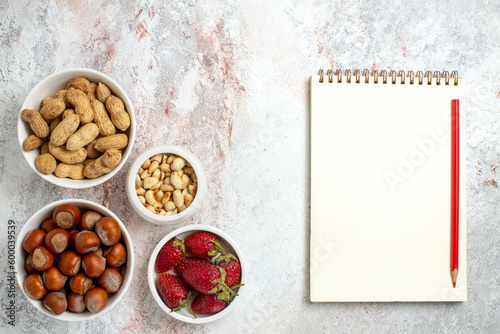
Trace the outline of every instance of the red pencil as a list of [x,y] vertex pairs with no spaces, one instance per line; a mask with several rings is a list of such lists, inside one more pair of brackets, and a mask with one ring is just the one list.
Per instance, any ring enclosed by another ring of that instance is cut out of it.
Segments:
[[459,236],[459,99],[453,99],[451,105],[452,105],[451,126],[451,140],[452,144],[451,155],[451,174],[452,178],[451,183],[451,246],[450,269],[453,286],[455,289],[458,273]]

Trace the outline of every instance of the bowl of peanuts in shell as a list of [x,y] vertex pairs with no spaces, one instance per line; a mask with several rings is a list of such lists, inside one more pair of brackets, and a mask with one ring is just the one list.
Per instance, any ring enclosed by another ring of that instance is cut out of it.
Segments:
[[60,71],[50,75],[42,80],[30,91],[22,105],[18,121],[18,138],[23,156],[34,172],[47,181],[61,187],[75,189],[87,188],[101,184],[113,177],[124,165],[132,149],[135,138],[135,118],[132,103],[125,92],[118,83],[104,74],[94,70],[82,68],[75,68]]
[[159,145],[147,149],[138,156],[131,165],[127,174],[126,187],[127,196],[131,205],[142,218],[154,224],[163,225],[177,224],[191,217],[201,209],[207,190],[207,178],[201,162],[189,151],[181,147],[173,145]]

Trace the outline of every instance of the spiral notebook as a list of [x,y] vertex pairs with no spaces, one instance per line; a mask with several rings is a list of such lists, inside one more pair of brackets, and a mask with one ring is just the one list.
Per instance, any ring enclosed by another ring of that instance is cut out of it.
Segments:
[[389,72],[371,73],[366,71],[327,71],[311,77],[311,223],[310,276],[310,297],[312,302],[466,301],[467,297],[466,232],[465,130],[460,132],[459,217],[459,273],[456,288],[452,285],[450,276],[451,146],[451,99],[460,99],[460,129],[465,129],[464,82],[456,73]]

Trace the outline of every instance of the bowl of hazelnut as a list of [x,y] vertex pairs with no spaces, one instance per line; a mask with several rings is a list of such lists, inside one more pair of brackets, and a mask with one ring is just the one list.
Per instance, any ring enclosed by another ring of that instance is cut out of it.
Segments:
[[131,165],[127,174],[126,187],[127,196],[131,205],[142,218],[154,224],[163,225],[177,224],[191,217],[201,209],[207,192],[207,177],[201,163],[193,153],[181,147],[173,145],[159,145],[147,149],[138,156]]
[[54,202],[40,209],[25,223],[16,240],[16,279],[21,290],[33,306],[48,316],[65,321],[84,321],[100,315],[114,307],[126,294],[132,279],[134,263],[133,248],[131,238],[124,225],[116,215],[105,207],[87,200],[69,199]]

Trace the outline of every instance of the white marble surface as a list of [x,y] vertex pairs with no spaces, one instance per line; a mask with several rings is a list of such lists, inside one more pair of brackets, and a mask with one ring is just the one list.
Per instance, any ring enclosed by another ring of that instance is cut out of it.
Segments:
[[[84,198],[104,204],[122,218],[133,237],[136,257],[135,275],[128,296],[110,312],[89,322],[65,323],[53,320],[36,311],[17,290],[17,317],[14,329],[6,324],[7,278],[0,279],[1,315],[0,332],[85,333],[216,333],[391,332],[446,333],[497,332],[500,324],[500,277],[497,272],[500,259],[500,193],[496,171],[500,163],[498,132],[500,125],[500,4],[494,1],[393,1],[392,5],[371,1],[193,1],[88,1],[43,1],[9,0],[0,2],[0,104],[0,176],[1,194],[0,269],[7,270],[7,220],[15,220],[18,230],[34,211],[53,201],[65,198]],[[462,303],[310,304],[308,289],[309,245],[308,78],[320,68],[353,68],[457,71],[467,80],[468,246],[469,301]],[[148,146],[163,143],[180,144],[197,154],[210,176],[209,198],[202,212],[184,224],[206,223],[223,229],[235,239],[245,253],[251,271],[240,306],[225,319],[205,325],[189,325],[175,320],[163,313],[150,296],[146,280],[147,261],[155,243],[175,227],[157,227],[142,220],[127,204],[124,177],[130,163],[106,184],[91,189],[74,191],[56,187],[40,179],[24,162],[17,141],[16,122],[20,107],[29,90],[46,75],[69,67],[87,67],[107,73],[124,87],[134,104],[138,121],[137,136],[131,159]]]

